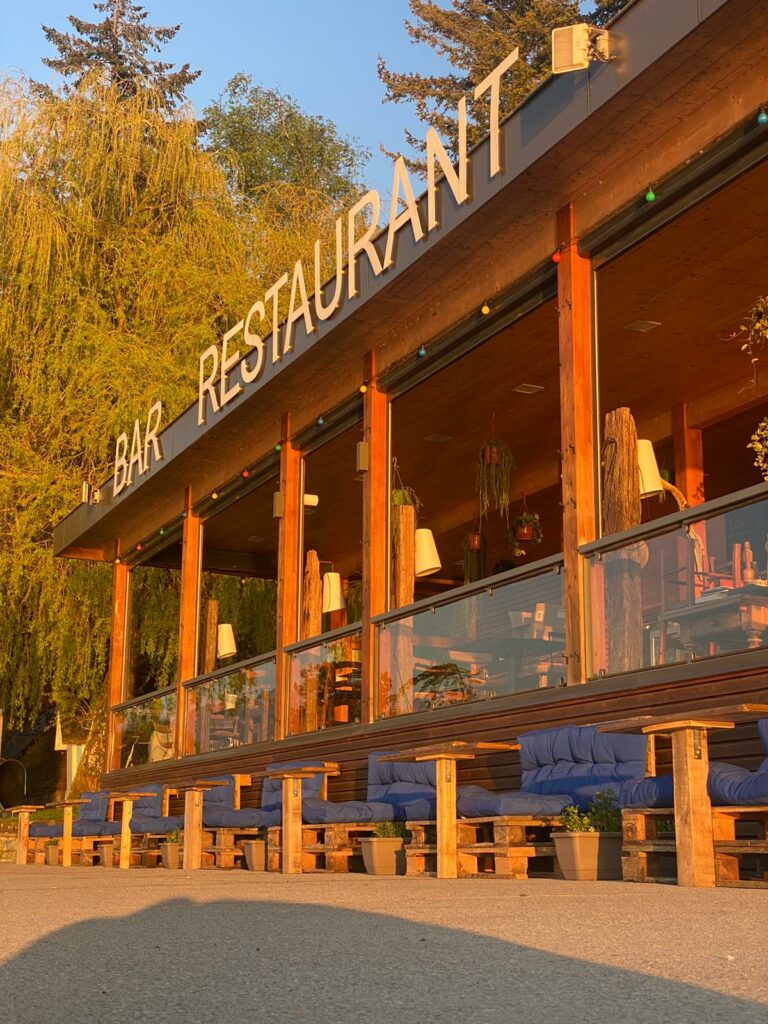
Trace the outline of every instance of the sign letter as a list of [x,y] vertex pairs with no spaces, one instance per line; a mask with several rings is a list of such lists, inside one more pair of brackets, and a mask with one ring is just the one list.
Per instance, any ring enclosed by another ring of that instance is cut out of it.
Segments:
[[499,113],[500,101],[500,81],[502,76],[518,59],[519,51],[516,47],[475,89],[473,98],[478,99],[490,89],[490,177],[494,176],[501,170],[500,149]]

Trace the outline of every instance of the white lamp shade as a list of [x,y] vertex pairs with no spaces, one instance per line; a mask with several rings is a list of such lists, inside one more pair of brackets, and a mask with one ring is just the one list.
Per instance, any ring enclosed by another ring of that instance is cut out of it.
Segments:
[[217,657],[221,659],[234,656],[237,652],[232,624],[223,623],[218,625],[217,636]]
[[638,449],[638,463],[640,479],[640,498],[645,498],[661,494],[664,490],[655,455],[652,441],[639,439],[637,443]]
[[415,577],[422,577],[438,572],[442,567],[432,531],[426,528],[420,528],[415,531]]
[[344,610],[346,605],[341,583],[341,575],[337,572],[326,572],[323,576],[322,611],[324,613],[339,611]]

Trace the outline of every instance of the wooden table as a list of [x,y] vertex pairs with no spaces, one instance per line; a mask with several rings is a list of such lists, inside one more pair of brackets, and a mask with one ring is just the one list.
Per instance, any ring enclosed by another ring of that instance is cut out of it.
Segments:
[[130,865],[131,839],[130,821],[132,816],[134,801],[149,796],[146,791],[140,792],[117,792],[109,794],[109,799],[116,803],[122,803],[123,807],[121,823],[119,862],[119,869],[128,869]]
[[763,645],[765,632],[768,627],[768,587],[751,582],[736,588],[725,588],[714,591],[705,591],[690,605],[667,610],[661,618],[663,622],[679,623],[682,647],[691,653],[698,644],[730,645],[730,649],[744,650],[746,641],[746,649],[756,649]]
[[72,863],[72,840],[73,810],[75,806],[79,806],[92,803],[86,799],[72,799],[45,804],[47,808],[63,808],[62,858],[61,862],[63,867],[70,867]]
[[18,865],[26,865],[28,856],[29,836],[29,819],[30,813],[43,809],[43,805],[20,805],[9,809],[10,813],[18,816],[16,863]]
[[283,765],[271,771],[258,773],[256,777],[263,777],[282,781],[282,805],[281,872],[287,874],[302,873],[302,782],[319,774],[329,777],[340,774],[339,764],[331,762],[325,762],[318,765]]
[[437,878],[456,878],[458,873],[456,795],[457,761],[470,760],[482,754],[520,749],[519,744],[513,743],[448,741],[440,743],[405,749],[395,754],[379,758],[383,762],[414,762],[435,761],[436,793],[437,871]]
[[672,740],[675,832],[678,884],[695,887],[714,887],[715,871],[711,805],[707,789],[709,766],[707,731],[711,729],[732,729],[737,722],[747,722],[768,716],[768,705],[754,704],[735,704],[703,710],[700,714],[644,716],[599,724],[598,732],[642,733],[649,736],[670,735]]

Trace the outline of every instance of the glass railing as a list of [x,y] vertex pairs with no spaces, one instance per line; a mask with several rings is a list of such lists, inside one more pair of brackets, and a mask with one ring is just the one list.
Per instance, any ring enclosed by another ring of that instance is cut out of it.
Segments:
[[560,684],[565,678],[565,624],[562,559],[560,555],[453,591],[438,599],[434,598],[373,618],[376,634],[378,718],[448,707]]
[[271,654],[220,670],[213,675],[185,682],[186,716],[185,739],[185,755],[191,755],[272,740],[274,732],[275,657]]
[[768,486],[762,485],[694,507],[581,548],[587,564],[591,676],[621,673],[757,649],[768,644],[768,574],[766,570],[766,538],[768,534]]
[[177,699],[175,688],[171,687],[127,702],[112,709],[113,733],[117,766],[123,768],[164,760],[174,756],[174,737],[176,725]]
[[315,638],[286,648],[288,664],[288,734],[311,732],[345,724],[361,722],[361,628],[359,624],[332,631]]

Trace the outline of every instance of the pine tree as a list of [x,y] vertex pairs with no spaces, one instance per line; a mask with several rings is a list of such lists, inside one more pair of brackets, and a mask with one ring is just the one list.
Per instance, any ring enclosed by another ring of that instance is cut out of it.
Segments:
[[[419,120],[436,129],[447,145],[455,137],[456,123],[455,109],[460,97],[468,95],[517,45],[521,57],[506,77],[501,90],[501,116],[509,114],[550,72],[551,29],[585,20],[596,25],[603,25],[627,4],[627,0],[594,0],[585,13],[579,0],[451,0],[450,9],[433,0],[408,0],[413,19],[403,22],[412,42],[427,44],[449,63],[451,70],[443,75],[426,76],[416,73],[402,73],[391,70],[380,56],[377,71],[386,88],[386,101],[413,103]],[[487,102],[471,105],[468,139],[470,147],[480,141],[488,131],[488,106]],[[424,152],[424,141],[406,130],[406,140],[416,153]]]
[[[49,26],[42,26],[46,38],[60,54],[55,58],[44,58],[42,62],[68,80],[67,89],[77,89],[86,77],[101,74],[108,85],[115,87],[122,98],[133,96],[141,88],[152,90],[162,98],[164,105],[170,108],[183,98],[185,89],[200,76],[201,71],[191,71],[188,63],[175,71],[172,64],[151,59],[149,52],[159,53],[162,47],[175,37],[181,26],[153,26],[146,24],[147,11],[134,0],[103,0],[94,4],[94,9],[106,15],[101,22],[87,22],[70,14],[68,20],[77,34],[61,32]],[[50,96],[52,91],[47,86],[38,84],[37,89]]]

